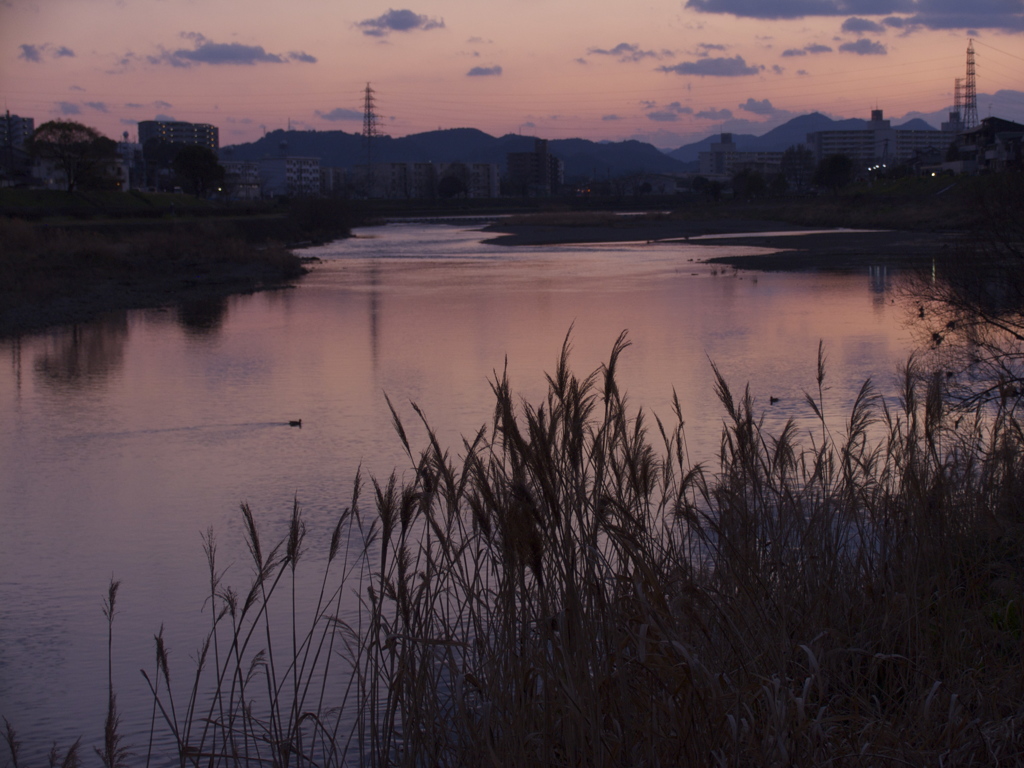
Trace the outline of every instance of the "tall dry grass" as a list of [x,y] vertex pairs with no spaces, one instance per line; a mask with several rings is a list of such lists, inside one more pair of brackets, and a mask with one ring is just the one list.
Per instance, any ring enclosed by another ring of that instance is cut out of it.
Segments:
[[440,444],[423,413],[427,444],[416,451],[394,407],[394,426],[411,462],[409,472],[371,481],[366,502],[357,476],[352,500],[337,520],[314,595],[303,597],[298,565],[307,547],[299,506],[293,508],[289,535],[275,547],[263,543],[249,508],[243,508],[254,579],[242,593],[221,583],[212,534],[207,538],[212,623],[185,699],[177,699],[162,638],[158,636],[156,671],[146,674],[155,699],[154,733],[170,733],[173,758],[182,765],[557,766],[871,766],[1024,765],[1021,593],[1024,574],[1024,431],[1007,410],[947,413],[937,381],[908,365],[898,408],[890,408],[866,382],[849,414],[838,420],[824,411],[825,359],[820,352],[816,387],[806,399],[818,425],[805,440],[791,422],[773,434],[762,423],[749,392],[735,393],[717,372],[716,394],[725,412],[720,450],[714,461],[694,463],[687,450],[680,405],[669,422],[631,408],[616,382],[616,365],[629,344],[623,335],[602,368],[581,379],[571,371],[567,341],[541,403],[520,403],[504,373],[494,379],[495,417],[454,454]]

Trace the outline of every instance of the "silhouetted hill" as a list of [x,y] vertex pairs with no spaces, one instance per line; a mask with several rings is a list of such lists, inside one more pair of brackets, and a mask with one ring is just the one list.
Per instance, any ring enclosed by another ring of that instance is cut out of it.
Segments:
[[[865,129],[868,125],[868,121],[857,118],[834,120],[820,113],[813,113],[796,117],[760,136],[733,133],[732,137],[738,151],[744,152],[763,151],[785,151],[788,147],[805,142],[807,134],[818,131],[835,130],[856,130]],[[683,162],[698,161],[700,151],[710,151],[710,145],[720,141],[720,134],[715,134],[700,141],[683,146],[668,153],[672,157]],[[894,128],[910,130],[937,130],[920,118],[916,118]]]
[[[427,132],[399,138],[380,136],[373,141],[374,162],[474,162],[497,163],[504,171],[507,153],[533,151],[534,137],[511,134],[496,138],[476,129],[462,128]],[[649,144],[633,141],[599,143],[583,139],[549,140],[548,151],[564,162],[566,181],[621,176],[632,172],[681,173],[688,170],[686,166]],[[317,157],[325,167],[350,167],[367,162],[363,136],[339,131],[292,131],[276,130],[255,142],[224,147],[221,151],[222,160],[250,160],[283,155]]]
[[[676,174],[695,171],[699,154],[721,140],[718,133],[666,153],[649,144],[637,141],[598,142],[582,139],[549,140],[549,152],[564,161],[566,181],[616,177],[639,172]],[[507,153],[532,151],[534,137],[510,134],[497,138],[473,128],[459,128],[420,133],[400,138],[380,136],[373,141],[374,162],[437,162],[496,163],[505,171]],[[316,157],[327,167],[351,167],[366,163],[366,147],[362,135],[337,131],[293,131],[275,130],[255,142],[224,147],[221,151],[221,159],[253,160],[282,155]],[[783,151],[793,145],[805,142],[807,134],[815,131],[864,129],[869,123],[862,119],[834,120],[818,112],[796,117],[760,136],[733,133],[732,137],[738,151]],[[898,128],[918,130],[936,130],[922,119],[916,118]]]

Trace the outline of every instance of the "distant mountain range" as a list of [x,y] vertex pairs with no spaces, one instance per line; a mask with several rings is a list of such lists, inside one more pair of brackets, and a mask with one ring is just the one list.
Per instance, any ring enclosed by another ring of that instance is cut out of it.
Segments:
[[[582,139],[549,140],[547,150],[564,162],[566,181],[616,177],[639,172],[676,174],[696,171],[699,154],[721,139],[717,134],[667,153],[640,141],[598,142]],[[505,169],[507,153],[533,151],[534,137],[511,134],[496,138],[472,127],[427,132],[399,138],[380,136],[373,140],[373,162],[436,162],[495,163]],[[221,160],[251,160],[282,155],[318,157],[324,167],[352,167],[366,162],[366,145],[362,135],[340,131],[293,131],[275,130],[255,142],[221,148]],[[738,151],[783,151],[790,146],[804,142],[808,133],[824,130],[845,130],[865,128],[869,122],[861,119],[833,120],[818,112],[797,117],[761,136],[732,134]],[[936,130],[919,118],[896,127],[904,129]]]
[[[745,134],[731,134],[738,151],[746,152],[763,151],[785,151],[788,147],[805,142],[807,134],[819,131],[834,130],[860,130],[868,127],[869,121],[857,118],[834,120],[820,113],[812,113],[794,118],[760,136]],[[715,134],[697,142],[682,146],[667,153],[671,157],[684,162],[697,162],[700,151],[709,151],[711,144],[720,142],[720,134]],[[905,130],[936,130],[933,126],[918,117],[893,128]]]

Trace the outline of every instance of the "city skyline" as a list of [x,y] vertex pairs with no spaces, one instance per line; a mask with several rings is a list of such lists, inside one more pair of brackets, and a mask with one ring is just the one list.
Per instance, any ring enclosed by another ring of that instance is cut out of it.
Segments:
[[877,106],[894,122],[943,112],[953,103],[954,79],[964,77],[967,40],[975,39],[980,113],[1024,121],[1024,0],[984,0],[967,11],[947,0],[651,0],[636,8],[604,0],[516,0],[502,4],[456,0],[415,0],[397,7],[374,1],[299,0],[284,6],[264,0],[0,0],[0,89],[7,111],[44,121],[61,118],[83,122],[116,139],[143,120],[169,119],[218,125],[222,144],[246,142],[277,128],[361,131],[365,85],[373,85],[379,131],[398,137],[440,128],[474,127],[494,135],[520,132],[550,138],[637,139],[670,149],[719,131],[761,134],[799,114],[818,110],[834,118],[865,117]]

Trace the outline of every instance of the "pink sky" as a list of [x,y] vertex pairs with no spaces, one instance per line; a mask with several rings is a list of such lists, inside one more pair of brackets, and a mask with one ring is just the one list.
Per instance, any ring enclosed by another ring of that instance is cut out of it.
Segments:
[[964,76],[967,40],[976,39],[979,116],[994,115],[1024,122],[1024,0],[853,0],[413,0],[395,7],[373,0],[0,0],[0,92],[9,111],[42,122],[58,118],[78,120],[118,139],[125,130],[134,139],[136,121],[158,118],[212,123],[220,127],[222,145],[254,140],[265,130],[284,128],[361,131],[364,85],[373,84],[381,131],[397,137],[437,128],[474,127],[495,135],[516,132],[548,138],[639,139],[669,149],[722,130],[759,134],[799,114],[819,110],[835,118],[865,117],[877,106],[893,121],[922,114],[935,125],[952,103],[955,78]]

